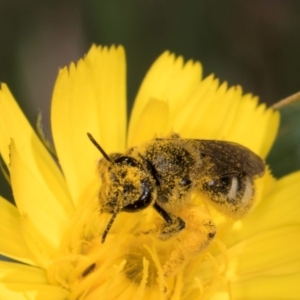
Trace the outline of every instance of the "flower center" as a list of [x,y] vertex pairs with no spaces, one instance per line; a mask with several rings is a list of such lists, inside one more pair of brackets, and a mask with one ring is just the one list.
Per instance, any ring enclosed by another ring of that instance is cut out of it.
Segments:
[[145,294],[161,299],[178,299],[183,295],[191,295],[190,299],[209,299],[213,294],[222,292],[230,297],[230,286],[226,278],[228,262],[226,248],[218,240],[222,239],[223,232],[228,232],[232,226],[228,223],[218,232],[216,240],[202,253],[178,271],[175,275],[168,278],[164,278],[163,266],[169,258],[173,250],[180,246],[180,236],[164,241],[159,240],[154,229],[158,217],[152,209],[145,210],[139,213],[132,214],[124,213],[119,214],[104,243],[101,242],[101,237],[110,218],[110,214],[100,214],[96,202],[82,210],[75,216],[62,242],[61,251],[56,259],[54,259],[48,269],[48,276],[51,284],[58,285],[70,291],[70,300],[85,299],[100,299],[106,294],[108,299],[116,299],[122,295],[122,299],[143,299]]

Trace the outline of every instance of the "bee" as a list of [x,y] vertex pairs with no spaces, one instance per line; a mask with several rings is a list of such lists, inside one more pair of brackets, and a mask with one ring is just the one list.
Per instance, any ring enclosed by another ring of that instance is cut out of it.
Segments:
[[103,244],[115,219],[119,213],[124,212],[132,213],[140,211],[150,206],[160,215],[162,220],[157,228],[157,235],[162,240],[167,240],[186,230],[186,233],[178,248],[173,251],[163,266],[164,276],[168,277],[174,274],[191,259],[206,249],[216,235],[216,227],[210,215],[200,207],[191,203],[191,193],[196,192],[201,193],[209,203],[222,213],[233,218],[242,218],[252,206],[255,192],[254,180],[264,175],[265,165],[263,160],[249,149],[236,143],[218,140],[184,139],[177,134],[173,134],[167,138],[156,138],[145,143],[140,146],[131,148],[124,153],[113,153],[109,155],[105,152],[89,132],[89,138],[103,156],[98,165],[99,174],[102,183],[99,195],[101,211],[112,215],[102,235]]

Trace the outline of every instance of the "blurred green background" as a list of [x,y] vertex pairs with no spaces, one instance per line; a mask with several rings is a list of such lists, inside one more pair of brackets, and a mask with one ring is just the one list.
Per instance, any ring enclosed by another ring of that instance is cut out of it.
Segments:
[[[182,55],[187,59],[200,60],[204,67],[205,76],[213,73],[223,81],[228,81],[230,85],[241,85],[245,91],[258,95],[262,101],[271,104],[300,90],[299,72],[300,68],[300,0],[282,0],[204,0],[169,1],[147,0],[84,0],[80,1],[70,0],[0,0],[0,25],[1,29],[0,66],[0,81],[7,83],[31,122],[35,123],[37,113],[42,111],[45,133],[49,138],[49,109],[53,85],[59,68],[79,59],[86,53],[92,43],[105,45],[122,44],[126,47],[128,70],[128,96],[130,108],[140,83],[146,71],[157,56],[167,49]],[[287,155],[294,169],[300,168],[294,162],[300,160],[299,142],[293,149],[283,150],[281,154],[292,153]],[[278,153],[277,146],[269,159],[274,168],[274,174],[280,176],[289,171],[284,163],[283,169],[277,169]],[[7,186],[3,196],[11,198]],[[300,127],[299,121],[297,126],[288,124],[293,128]],[[290,140],[297,139],[294,132]],[[300,119],[299,112],[294,118]],[[1,188],[5,184],[1,181]]]

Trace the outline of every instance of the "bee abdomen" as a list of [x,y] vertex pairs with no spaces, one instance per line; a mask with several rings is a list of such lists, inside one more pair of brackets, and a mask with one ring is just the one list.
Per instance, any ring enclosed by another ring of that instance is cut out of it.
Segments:
[[254,190],[253,183],[250,177],[246,174],[239,174],[237,175],[231,175],[212,180],[208,182],[203,185],[203,190],[217,209],[228,214],[233,217],[240,217],[246,213],[252,205],[254,194]]

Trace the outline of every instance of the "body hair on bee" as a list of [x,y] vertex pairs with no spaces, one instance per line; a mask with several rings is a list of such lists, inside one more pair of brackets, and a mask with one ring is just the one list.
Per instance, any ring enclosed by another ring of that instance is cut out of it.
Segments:
[[190,203],[192,192],[199,192],[204,195],[208,203],[224,215],[237,219],[243,217],[252,207],[255,193],[254,180],[265,173],[265,164],[263,160],[249,149],[236,143],[216,140],[184,139],[177,134],[173,134],[166,138],[157,138],[144,143],[140,146],[131,148],[124,153],[113,153],[108,155],[88,132],[88,137],[103,156],[98,165],[98,171],[102,182],[99,197],[101,212],[108,213],[112,216],[102,236],[103,244],[119,212],[135,213],[152,205],[162,220],[157,228],[157,237],[162,240],[168,240],[183,231],[187,233],[179,248],[174,250],[163,266],[164,276],[168,277],[173,275],[193,257],[204,251],[214,238],[217,230],[211,216],[201,208]]

